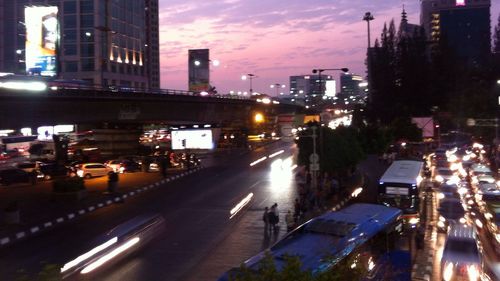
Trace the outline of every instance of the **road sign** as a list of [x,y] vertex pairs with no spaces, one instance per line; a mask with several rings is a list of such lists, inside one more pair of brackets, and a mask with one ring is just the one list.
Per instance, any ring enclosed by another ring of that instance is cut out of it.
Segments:
[[320,169],[320,168],[319,164],[310,164],[310,169],[311,173],[313,171],[319,171]]
[[315,153],[314,153],[310,155],[309,159],[311,163],[316,164],[319,160],[319,155]]

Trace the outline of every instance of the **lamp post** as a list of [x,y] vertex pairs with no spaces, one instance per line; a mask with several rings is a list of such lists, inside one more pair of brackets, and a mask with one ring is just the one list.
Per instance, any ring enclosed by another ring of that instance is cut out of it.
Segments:
[[253,94],[252,81],[253,79],[259,77],[254,74],[250,73],[249,74],[243,75],[241,77],[242,80],[247,80],[247,78],[250,82],[250,90],[249,92],[251,96]]
[[322,96],[323,96],[324,92],[324,88],[322,84],[322,72],[327,71],[341,71],[345,73],[349,72],[349,69],[347,68],[332,68],[330,69],[313,69],[312,72],[314,74],[318,73],[319,79],[319,89],[320,87],[319,95]]
[[372,47],[371,46],[370,33],[370,21],[374,20],[374,19],[373,15],[369,12],[366,12],[362,20],[367,22],[368,36],[368,48]]
[[276,84],[272,84],[271,83],[270,88],[275,88],[276,90],[276,96],[279,96],[279,89],[281,88],[285,88],[286,86],[286,85],[278,83],[274,83]]

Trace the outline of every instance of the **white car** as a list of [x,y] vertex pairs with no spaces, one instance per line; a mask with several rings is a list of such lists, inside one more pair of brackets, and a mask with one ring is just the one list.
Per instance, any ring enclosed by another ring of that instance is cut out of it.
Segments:
[[87,164],[83,164],[78,167],[77,174],[79,177],[83,177],[88,179],[93,177],[104,176],[108,175],[113,172],[113,169],[101,163],[85,163]]

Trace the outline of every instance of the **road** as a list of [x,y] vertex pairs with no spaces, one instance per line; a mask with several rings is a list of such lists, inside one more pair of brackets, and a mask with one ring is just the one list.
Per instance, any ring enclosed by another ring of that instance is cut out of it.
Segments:
[[[293,201],[296,196],[292,174],[276,168],[271,174],[270,164],[276,159],[289,157],[295,152],[291,144],[277,143],[230,160],[223,160],[197,173],[166,184],[162,187],[127,200],[124,204],[118,204],[98,210],[71,223],[63,225],[53,230],[11,246],[0,251],[0,276],[6,280],[14,280],[19,276],[16,272],[20,269],[32,274],[39,272],[43,263],[62,265],[66,262],[87,251],[92,247],[92,240],[113,227],[139,214],[148,213],[160,213],[165,219],[167,228],[154,241],[138,252],[88,278],[95,280],[213,280],[232,266],[236,266],[246,258],[265,248],[284,233],[285,227],[281,227],[280,232],[273,237],[264,238],[261,217],[264,207],[277,202],[282,219],[287,209],[293,209]],[[241,211],[230,219],[230,210],[252,192],[252,201]],[[250,163],[282,150],[283,153],[250,167]],[[253,231],[260,232],[262,236],[251,235]]]

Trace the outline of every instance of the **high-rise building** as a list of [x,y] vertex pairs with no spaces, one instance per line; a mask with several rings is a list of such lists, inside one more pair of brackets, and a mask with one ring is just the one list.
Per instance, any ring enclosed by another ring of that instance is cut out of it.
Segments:
[[159,88],[160,73],[159,68],[159,37],[158,0],[122,0],[118,1],[104,0],[0,0],[0,32],[2,36],[0,43],[0,72],[11,72],[21,74],[56,76],[61,79],[77,79],[104,86],[115,85],[147,89]]
[[358,75],[351,73],[342,73],[340,77],[340,94],[338,98],[343,102],[354,103],[363,103],[366,97],[368,83],[366,83],[362,77]]
[[490,12],[491,0],[421,0],[421,13],[420,18],[421,24],[424,28],[429,39],[434,42],[438,42],[442,39],[450,47],[457,56],[473,64],[479,63],[484,60],[491,51],[491,43]]
[[321,101],[328,97],[333,98],[336,93],[336,89],[335,80],[329,75],[301,75],[299,76],[290,76],[290,94],[289,98],[294,100],[294,102],[308,106],[316,106]]

